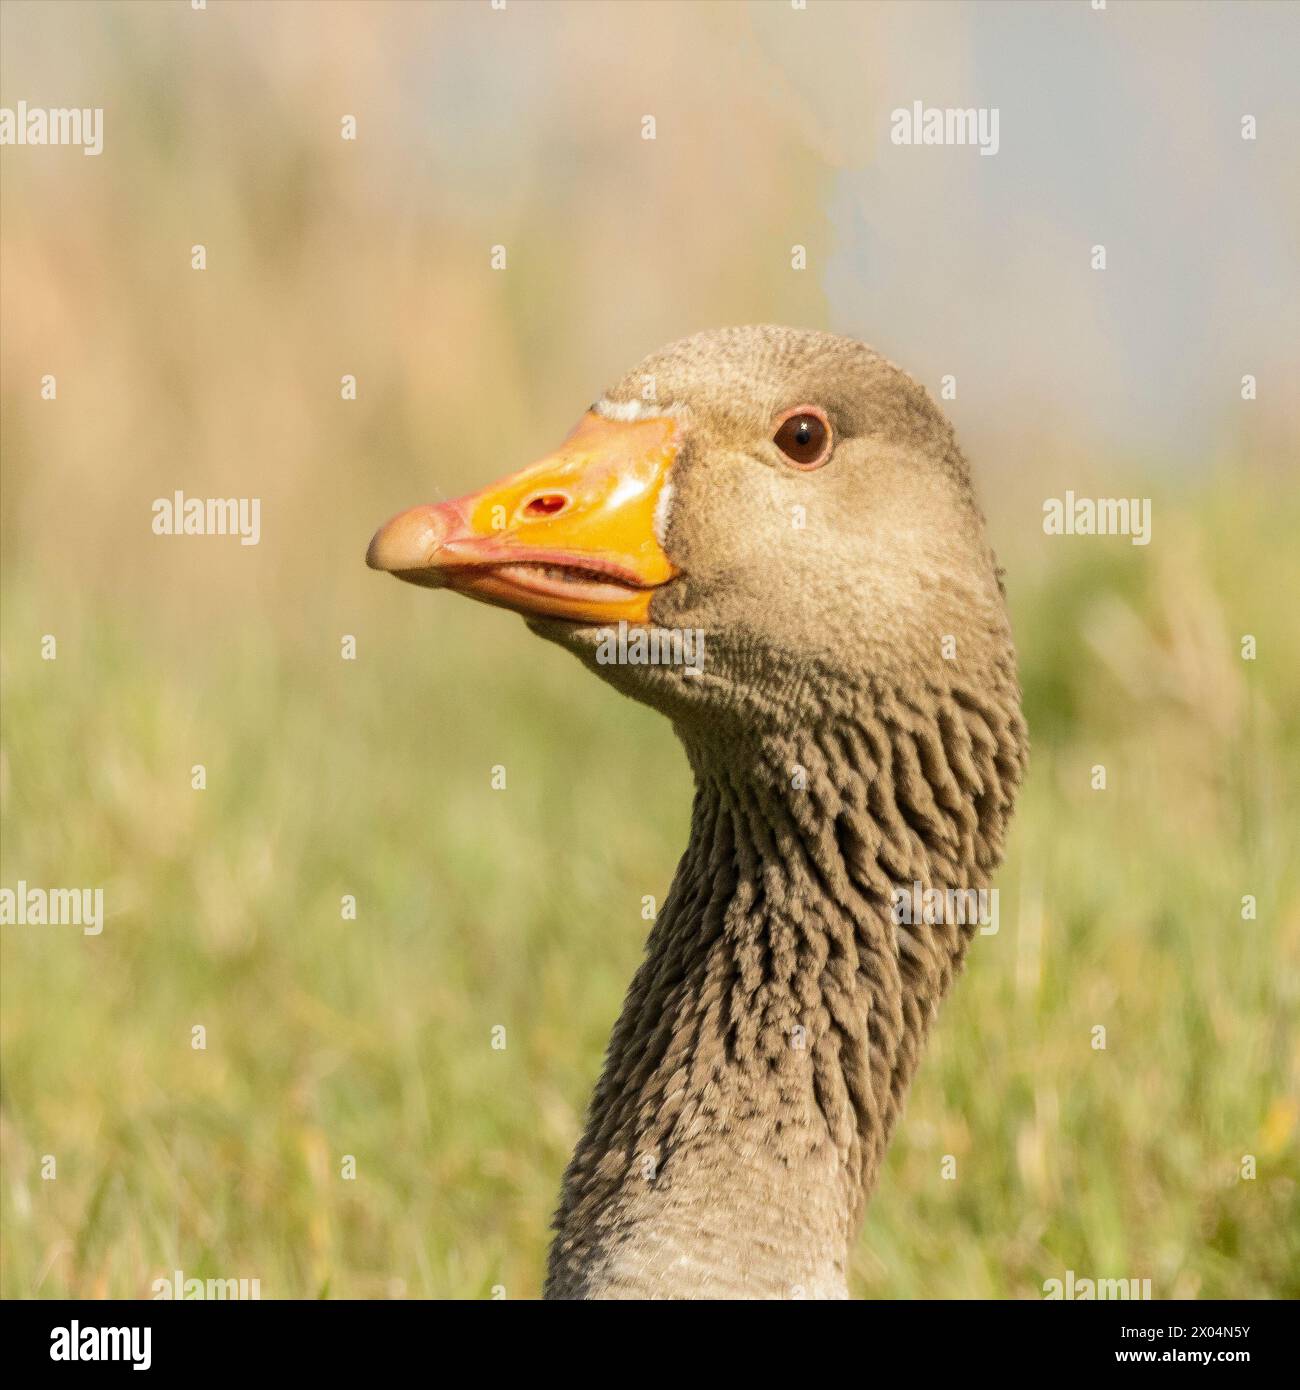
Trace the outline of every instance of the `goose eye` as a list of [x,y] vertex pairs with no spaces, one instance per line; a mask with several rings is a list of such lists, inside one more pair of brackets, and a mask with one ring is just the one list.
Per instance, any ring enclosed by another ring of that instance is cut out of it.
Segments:
[[814,468],[825,462],[830,452],[831,434],[829,423],[822,411],[815,407],[802,406],[788,412],[779,423],[774,436],[774,442],[791,461],[802,468]]

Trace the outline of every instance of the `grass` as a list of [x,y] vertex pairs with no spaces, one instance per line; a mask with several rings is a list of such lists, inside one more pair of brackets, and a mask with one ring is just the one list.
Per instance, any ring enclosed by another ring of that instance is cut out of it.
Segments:
[[[611,1023],[642,946],[641,895],[663,896],[686,832],[689,779],[669,728],[533,638],[512,616],[361,577],[358,660],[341,661],[337,633],[229,613],[201,631],[161,631],[145,606],[67,598],[56,662],[39,660],[44,595],[21,583],[6,586],[1,775],[6,827],[2,883],[103,884],[108,921],[98,938],[56,926],[3,928],[2,1291],[5,1296],[145,1297],[159,1276],[259,1278],[263,1297],[534,1297],[540,1289],[550,1212]],[[939,1024],[856,1249],[851,1287],[862,1297],[1039,1297],[1049,1277],[1151,1278],[1154,1296],[1300,1296],[1295,1034],[1300,965],[1295,803],[1300,648],[1280,594],[1300,592],[1294,547],[1300,508],[1256,490],[1213,490],[1160,503],[1161,545],[1038,539],[1007,557],[1035,753],[1001,883],[1001,932],[979,941]],[[1240,633],[1256,633],[1258,659],[1240,659]],[[1257,895],[1257,920],[1241,920],[1244,893]],[[1106,791],[1090,788],[1094,764],[1107,766]],[[206,765],[207,790],[190,788],[195,763]]]

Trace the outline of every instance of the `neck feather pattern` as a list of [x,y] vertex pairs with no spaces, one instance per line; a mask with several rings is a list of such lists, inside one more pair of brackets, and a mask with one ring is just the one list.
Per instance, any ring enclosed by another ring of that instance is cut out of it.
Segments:
[[1027,749],[1012,658],[977,689],[954,683],[909,694],[893,688],[825,692],[826,717],[796,730],[772,727],[721,737],[680,729],[697,778],[690,839],[613,1033],[582,1137],[567,1171],[546,1290],[547,1298],[845,1297],[848,1251],[933,1018],[976,928],[966,915],[945,911],[937,922],[899,924],[894,905],[900,889],[982,890],[996,864]]

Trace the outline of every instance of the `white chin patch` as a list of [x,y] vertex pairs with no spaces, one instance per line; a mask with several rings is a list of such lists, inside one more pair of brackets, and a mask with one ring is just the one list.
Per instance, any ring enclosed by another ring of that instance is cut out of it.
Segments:
[[655,535],[661,547],[666,550],[667,540],[666,540],[673,497],[674,493],[671,481],[665,481],[656,504],[653,521]]

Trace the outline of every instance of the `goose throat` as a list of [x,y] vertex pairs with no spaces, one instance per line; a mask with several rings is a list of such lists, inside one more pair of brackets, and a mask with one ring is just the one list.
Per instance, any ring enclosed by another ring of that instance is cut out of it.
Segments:
[[[849,1250],[933,1017],[980,922],[962,906],[986,887],[1020,770],[1021,727],[1012,683],[1004,700],[978,700],[968,691],[867,692],[853,717],[798,730],[709,737],[679,728],[697,779],[690,839],[609,1043],[606,1066],[565,1180],[546,1292],[549,1298],[843,1298]],[[911,921],[897,910],[902,896],[924,893],[930,909]]]

